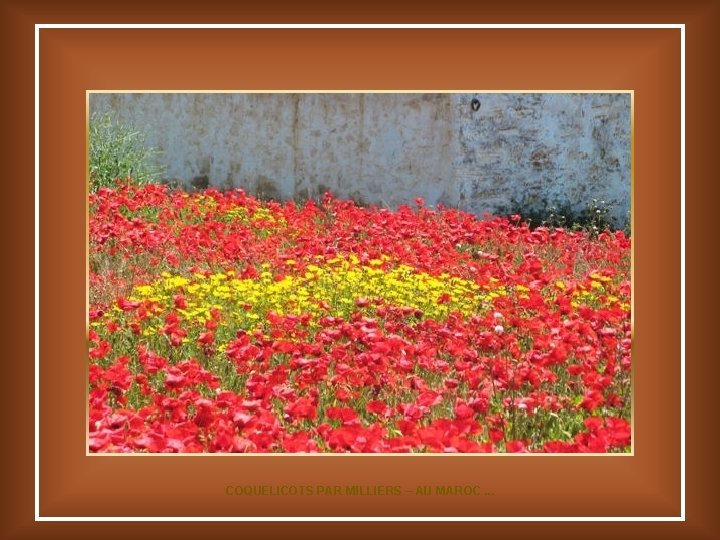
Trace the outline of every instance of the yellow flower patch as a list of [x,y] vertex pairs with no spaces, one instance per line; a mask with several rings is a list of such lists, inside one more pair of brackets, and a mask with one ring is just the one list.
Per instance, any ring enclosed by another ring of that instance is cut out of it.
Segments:
[[[289,275],[278,280],[267,270],[261,272],[258,279],[238,279],[233,272],[213,274],[207,277],[195,274],[196,281],[180,276],[165,276],[154,284],[135,287],[132,299],[158,298],[161,304],[172,305],[174,295],[181,294],[186,298],[188,309],[177,310],[188,320],[203,322],[210,318],[210,308],[215,307],[238,322],[251,326],[272,311],[278,313],[324,315],[345,315],[379,301],[384,304],[420,310],[426,318],[445,319],[450,312],[457,311],[467,316],[488,310],[492,299],[509,294],[505,287],[495,287],[496,280],[490,280],[491,285],[481,286],[472,281],[444,274],[436,276],[417,271],[410,266],[402,264],[390,269],[380,268],[390,258],[374,259],[367,265],[360,265],[356,256],[332,258],[326,265],[310,264],[302,275]],[[322,303],[331,306],[329,310],[321,308]]]

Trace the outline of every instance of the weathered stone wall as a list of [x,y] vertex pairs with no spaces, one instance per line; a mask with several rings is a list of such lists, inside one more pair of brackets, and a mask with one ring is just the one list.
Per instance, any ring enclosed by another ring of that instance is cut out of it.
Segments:
[[459,184],[461,205],[480,211],[508,206],[513,199],[526,208],[568,205],[579,212],[593,197],[615,206],[614,217],[621,221],[627,219],[630,207],[631,137],[630,114],[630,94],[478,94],[473,97],[481,102],[479,109],[473,112],[467,95],[453,95],[458,149],[453,165],[454,179]]
[[[326,191],[362,202],[395,206],[423,196],[429,204],[441,203],[479,213],[509,208],[513,201],[539,209],[546,205],[567,204],[579,210],[594,197],[616,206],[615,218],[625,221],[630,207],[630,94],[459,94],[455,93],[251,94],[196,94],[129,93],[125,94],[91,94],[91,112],[114,110],[120,119],[146,131],[148,144],[161,148],[169,177],[190,186],[241,187],[252,193],[281,198],[317,197]],[[471,105],[473,98],[481,102],[476,111]]]

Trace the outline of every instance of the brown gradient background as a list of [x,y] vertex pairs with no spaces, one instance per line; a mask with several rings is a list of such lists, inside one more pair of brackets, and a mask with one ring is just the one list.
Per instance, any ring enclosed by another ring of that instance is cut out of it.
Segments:
[[[676,516],[680,515],[680,33],[679,29],[446,30],[165,30],[43,29],[40,40],[40,262],[40,516]],[[492,456],[353,457],[343,456],[102,457],[85,455],[86,312],[85,91],[102,90],[266,90],[634,90],[634,455],[610,457]],[[338,7],[313,14],[307,6],[258,8],[211,10],[212,1],[185,8],[177,2],[161,10],[139,2],[123,2],[124,14],[102,15],[101,7],[67,3],[3,1],[0,7],[0,53],[4,67],[14,72],[0,88],[5,119],[6,210],[1,216],[6,247],[4,271],[12,333],[6,339],[4,387],[0,397],[4,418],[2,476],[6,496],[0,508],[0,537],[56,536],[157,534],[161,527],[190,535],[214,534],[219,524],[199,523],[33,523],[33,363],[29,346],[33,338],[29,292],[32,288],[33,23],[161,22],[406,22],[685,23],[687,27],[687,522],[679,523],[478,523],[466,525],[473,533],[579,535],[589,538],[649,533],[658,538],[713,538],[719,530],[711,495],[717,468],[704,434],[712,431],[717,367],[703,350],[714,316],[698,298],[710,298],[713,265],[698,265],[689,255],[718,242],[703,238],[717,198],[700,191],[709,181],[716,143],[710,120],[717,117],[715,70],[718,10],[713,2],[653,3],[653,14],[624,2],[604,2],[594,6],[507,5],[487,8],[420,7],[377,16],[338,12]],[[479,484],[494,497],[227,497],[224,486],[237,484],[400,484],[404,490],[427,484]],[[321,526],[326,535],[380,530],[392,535],[411,533],[411,524],[246,524],[230,529],[241,534],[291,534]],[[418,530],[435,535],[450,531],[450,523],[417,524]]]

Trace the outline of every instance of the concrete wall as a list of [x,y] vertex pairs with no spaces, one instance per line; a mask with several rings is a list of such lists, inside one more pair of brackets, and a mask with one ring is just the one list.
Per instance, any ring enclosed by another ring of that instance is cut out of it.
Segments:
[[[421,196],[431,205],[441,203],[480,213],[502,210],[514,200],[531,208],[567,203],[579,211],[593,197],[614,205],[617,222],[625,222],[630,206],[630,94],[387,94],[383,93],[321,94],[127,94],[91,94],[90,111],[115,111],[121,120],[147,131],[147,144],[161,148],[169,177],[190,186],[208,184],[219,187],[241,187],[252,193],[281,198],[319,197],[326,191],[363,202],[396,206]],[[481,103],[477,111],[470,105],[475,98]]]
[[461,204],[474,208],[483,206],[498,208],[508,204],[508,200],[514,199],[528,207],[542,208],[548,205],[567,204],[577,210],[583,209],[588,201],[595,198],[616,206],[614,216],[621,221],[626,220],[630,208],[631,136],[629,94],[489,94],[475,96],[482,104],[475,113],[467,105],[467,96],[453,95],[457,135],[459,146],[453,165],[455,182],[459,185]]

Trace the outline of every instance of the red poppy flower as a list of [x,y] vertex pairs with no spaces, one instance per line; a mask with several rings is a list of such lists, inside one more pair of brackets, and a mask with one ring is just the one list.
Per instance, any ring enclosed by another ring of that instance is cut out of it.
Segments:
[[213,332],[210,331],[202,333],[198,338],[197,341],[199,344],[208,345],[214,342],[214,336]]
[[456,418],[460,419],[464,419],[471,418],[475,415],[475,411],[465,403],[459,401],[455,406],[454,411]]
[[293,420],[303,420],[301,419],[315,420],[317,413],[317,408],[308,397],[301,397],[293,402],[285,406],[284,411],[289,418]]
[[356,411],[349,407],[328,407],[325,412],[326,416],[330,419],[341,421],[343,425],[350,426],[355,425],[359,425],[359,419]]
[[526,446],[526,441],[516,440],[507,442],[505,446],[507,451],[511,453],[521,453],[527,451]]

